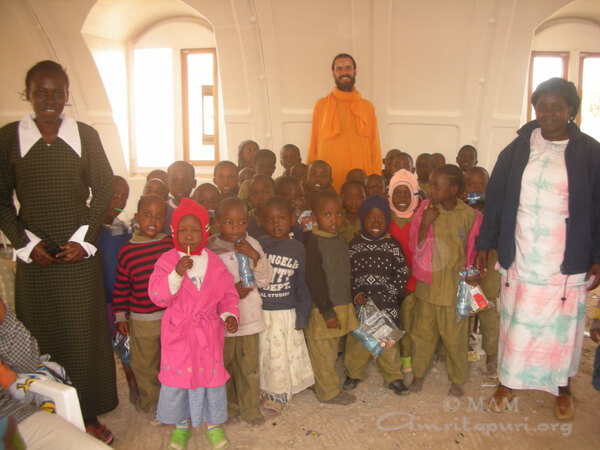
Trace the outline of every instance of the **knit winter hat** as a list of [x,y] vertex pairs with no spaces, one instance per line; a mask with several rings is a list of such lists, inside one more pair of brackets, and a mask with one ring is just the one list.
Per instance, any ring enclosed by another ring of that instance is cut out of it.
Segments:
[[[374,240],[384,237],[389,229],[391,216],[390,207],[388,201],[384,197],[377,195],[373,195],[364,200],[360,209],[360,217],[362,228],[362,234],[369,239]],[[365,232],[364,221],[365,217],[369,211],[374,208],[378,208],[384,213],[386,220],[386,228],[385,232],[377,238]]]
[[177,232],[179,224],[182,218],[188,215],[192,215],[198,219],[202,226],[203,235],[201,243],[198,248],[190,252],[191,255],[200,255],[206,244],[209,234],[209,225],[210,227],[209,215],[207,211],[203,206],[188,198],[183,198],[178,206],[173,212],[171,220],[171,228],[173,237],[174,247],[181,252],[187,253],[187,248],[183,249],[180,245],[177,238]]
[[[400,218],[410,218],[419,205],[419,199],[417,198],[419,187],[417,180],[412,173],[404,169],[401,169],[395,173],[391,179],[388,190],[389,205],[392,211]],[[395,208],[392,201],[393,194],[396,187],[405,186],[409,189],[411,197],[411,202],[406,210],[402,212]]]

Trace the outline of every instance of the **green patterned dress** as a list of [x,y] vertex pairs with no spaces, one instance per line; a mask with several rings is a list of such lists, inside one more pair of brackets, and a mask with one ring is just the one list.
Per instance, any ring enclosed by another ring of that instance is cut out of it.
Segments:
[[[40,138],[22,158],[19,146],[19,122],[13,122],[0,129],[0,228],[18,250],[29,242],[25,229],[48,242],[63,246],[80,226],[90,225],[84,241],[96,245],[112,191],[112,171],[103,149],[97,132],[88,125],[77,123],[81,142],[81,157],[60,137],[49,146]],[[116,375],[107,321],[100,255],[96,255],[76,263],[60,262],[44,267],[18,260],[15,292],[17,316],[37,339],[42,353],[49,353],[53,360],[64,366],[78,392],[84,418],[92,417],[112,410],[117,406]],[[12,193],[16,193],[20,208],[17,214]],[[87,203],[91,190],[92,200]]]

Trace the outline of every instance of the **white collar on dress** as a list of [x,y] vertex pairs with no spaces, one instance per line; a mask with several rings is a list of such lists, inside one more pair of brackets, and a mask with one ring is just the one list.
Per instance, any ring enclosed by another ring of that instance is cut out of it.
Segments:
[[[19,123],[19,138],[21,157],[24,157],[33,146],[43,137],[34,121],[35,114],[31,113],[21,119]],[[58,136],[60,138],[71,147],[76,154],[81,158],[81,142],[77,122],[69,116],[62,114],[61,117],[62,121],[59,129]]]

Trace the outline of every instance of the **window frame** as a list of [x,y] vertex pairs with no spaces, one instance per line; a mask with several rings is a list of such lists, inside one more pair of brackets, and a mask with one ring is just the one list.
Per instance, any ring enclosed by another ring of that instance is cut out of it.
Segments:
[[[584,60],[587,58],[600,58],[600,52],[580,52],[579,57],[579,65],[578,82],[577,89],[579,97],[583,102],[583,78]],[[581,105],[580,110],[576,118],[576,123],[578,127],[581,127],[582,114],[581,111]]]
[[568,68],[570,55],[570,51],[536,51],[532,51],[530,56],[529,71],[527,105],[527,122],[531,121],[532,119],[533,106],[530,103],[531,96],[533,92],[533,65],[535,57],[560,57],[563,61],[563,71],[562,78],[568,79]]
[[[218,99],[218,64],[216,52],[216,48],[186,48],[180,50],[181,76],[182,114],[182,124],[183,154],[184,160],[189,162],[194,166],[215,166],[219,161],[219,130]],[[188,75],[187,54],[212,54],[213,58],[213,96],[214,118],[214,160],[193,160],[190,158],[189,137],[189,114],[188,91]]]

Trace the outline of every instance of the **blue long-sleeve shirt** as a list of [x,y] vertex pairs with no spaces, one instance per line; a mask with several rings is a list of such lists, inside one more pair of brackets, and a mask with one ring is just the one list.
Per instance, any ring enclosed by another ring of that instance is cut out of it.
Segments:
[[281,240],[265,235],[258,239],[273,269],[273,275],[269,285],[259,290],[263,303],[263,310],[275,310],[296,309],[296,328],[307,328],[312,302],[310,292],[306,283],[306,261],[305,250],[302,244],[294,239]]

